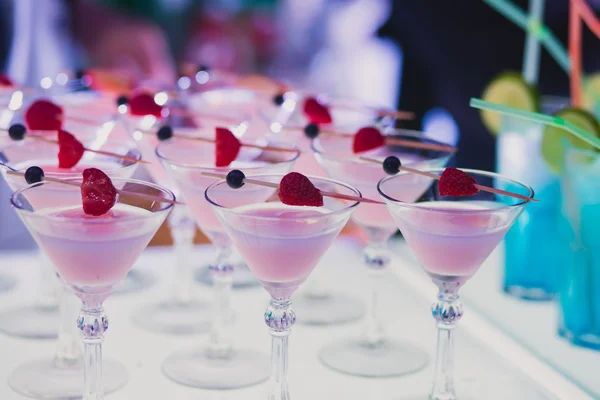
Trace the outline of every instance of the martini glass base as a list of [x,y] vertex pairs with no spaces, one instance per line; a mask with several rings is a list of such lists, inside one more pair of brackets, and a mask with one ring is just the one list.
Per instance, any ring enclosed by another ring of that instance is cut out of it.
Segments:
[[[56,366],[52,359],[45,359],[27,363],[18,367],[8,378],[8,385],[16,392],[25,396],[50,400],[60,400],[81,399],[83,391],[83,365],[62,368]],[[129,379],[126,368],[120,363],[106,359],[103,363],[104,370],[103,379],[104,393],[111,393],[125,386]]]
[[429,355],[413,343],[390,340],[381,345],[375,346],[370,346],[360,339],[352,339],[333,343],[323,348],[319,354],[319,358],[322,363],[335,371],[350,375],[374,378],[397,377],[417,372],[424,368],[429,362]]
[[[232,279],[233,280],[232,285],[233,289],[242,289],[261,286],[245,264],[234,265]],[[210,270],[209,266],[204,266],[197,270],[195,274],[196,280],[206,285],[212,286],[213,282],[212,273]]]
[[297,323],[309,325],[317,325],[322,326],[340,324],[346,323],[360,319],[364,315],[365,308],[363,304],[359,299],[343,294],[337,293],[322,295],[312,295],[307,293],[298,295],[293,298],[294,309],[298,316]]
[[4,292],[10,290],[16,286],[16,279],[8,275],[2,274],[0,274],[0,292]]
[[188,303],[167,302],[151,304],[144,306],[136,311],[133,317],[133,321],[137,326],[149,331],[169,334],[186,335],[208,332],[210,328],[212,320],[212,309],[210,304],[206,302],[193,301]]
[[135,270],[130,270],[125,279],[117,286],[113,292],[113,294],[117,295],[134,293],[142,291],[148,288],[154,284],[155,280],[153,275],[147,272],[143,271]]
[[57,337],[59,328],[60,318],[58,306],[54,307],[43,307],[30,305],[6,310],[0,313],[0,332],[4,333],[11,336],[32,339],[53,339]]
[[555,299],[555,294],[547,291],[541,288],[529,287],[511,285],[504,287],[504,292],[510,296],[521,299],[525,300],[536,301],[551,301]]
[[223,390],[241,388],[259,384],[268,378],[270,370],[270,358],[265,354],[257,351],[245,350],[235,350],[229,358],[223,359],[209,357],[205,349],[180,351],[169,356],[164,362],[162,366],[163,373],[172,380],[180,384],[197,388]]

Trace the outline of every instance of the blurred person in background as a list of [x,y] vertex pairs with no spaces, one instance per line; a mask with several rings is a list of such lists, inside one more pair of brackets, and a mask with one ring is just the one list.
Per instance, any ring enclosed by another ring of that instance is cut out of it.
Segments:
[[[402,124],[413,129],[421,129],[421,118],[432,108],[441,107],[450,112],[460,131],[459,151],[456,157],[457,165],[466,168],[476,168],[493,171],[495,167],[495,138],[487,132],[481,121],[478,110],[469,107],[470,97],[480,97],[485,88],[495,76],[507,70],[521,71],[526,33],[480,0],[455,1],[422,0],[416,1],[398,0],[393,2],[391,14],[387,22],[380,30],[380,35],[396,40],[400,45],[404,55],[399,108],[416,112],[420,119]],[[542,47],[540,64],[539,87],[541,94],[569,96],[568,76]],[[568,15],[569,1],[545,1],[544,22],[557,36],[562,43],[568,44]],[[584,27],[584,70],[591,72],[600,70],[600,42]],[[515,4],[524,10],[528,9],[528,0],[514,0]],[[588,4],[599,8],[598,2]]]

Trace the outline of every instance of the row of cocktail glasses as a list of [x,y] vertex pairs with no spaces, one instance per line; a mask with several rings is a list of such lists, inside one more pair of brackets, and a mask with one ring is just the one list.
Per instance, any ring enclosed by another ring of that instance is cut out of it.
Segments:
[[[386,243],[399,226],[421,264],[440,288],[435,315],[440,331],[436,377],[432,398],[452,398],[451,369],[452,328],[463,312],[458,300],[458,288],[470,278],[504,235],[525,204],[507,196],[455,198],[441,198],[432,179],[403,173],[387,179],[380,165],[363,162],[353,155],[348,138],[322,137],[311,142],[317,160],[331,178],[310,178],[317,188],[372,198],[384,197],[388,206],[351,203],[328,199],[322,209],[288,207],[271,200],[276,190],[250,185],[235,190],[202,174],[206,172],[225,173],[235,168],[264,180],[276,182],[292,168],[301,153],[243,150],[230,167],[214,167],[214,144],[192,143],[175,137],[157,145],[155,152],[169,174],[161,176],[155,167],[155,179],[180,193],[196,222],[219,249],[219,255],[212,267],[216,295],[214,303],[217,319],[213,321],[209,346],[201,351],[176,353],[164,363],[163,369],[168,376],[181,383],[206,388],[229,388],[249,385],[264,380],[269,369],[257,352],[232,351],[228,296],[231,289],[233,264],[229,257],[233,242],[254,274],[273,297],[265,319],[273,338],[272,379],[271,398],[289,398],[285,376],[287,357],[287,336],[295,319],[290,297],[305,280],[351,216],[367,233],[370,242],[365,249],[365,262],[375,279],[390,261]],[[93,378],[101,376],[101,341],[108,324],[101,303],[127,271],[171,210],[171,206],[158,202],[147,205],[132,204],[126,199],[119,200],[117,209],[123,217],[103,220],[72,218],[56,214],[57,208],[73,207],[79,200],[77,191],[45,183],[36,186],[19,189],[11,201],[63,278],[84,303],[78,326],[84,334],[86,375],[85,398],[99,398],[104,384]],[[386,336],[376,315],[376,287],[373,304],[369,309],[365,337],[329,345],[319,355],[324,363],[339,371],[364,376],[396,376],[422,369],[428,356],[412,346],[394,342]],[[366,155],[381,161],[388,155],[394,155],[416,168],[440,174],[452,154],[438,151],[409,151],[404,148],[385,146]],[[152,191],[166,198],[174,198],[173,192],[165,187],[111,175],[117,187],[143,192]],[[534,195],[529,187],[489,173],[471,171],[474,178],[482,183],[490,179],[511,184],[511,189],[525,196]],[[145,142],[144,121],[128,121],[137,124],[132,131],[139,142]],[[78,251],[77,240],[89,241],[89,251]],[[369,369],[364,361],[378,357],[379,364]],[[229,128],[243,135],[244,121]],[[100,277],[91,277],[87,269],[106,272]],[[271,135],[264,140],[271,144],[284,145]],[[428,141],[422,137],[403,133],[414,141]],[[214,368],[216,364],[225,365],[230,373]],[[122,257],[124,243],[130,251],[128,257]],[[291,258],[297,261],[291,266],[281,260]],[[59,191],[58,202],[47,201]],[[217,125],[207,125],[208,134]]]

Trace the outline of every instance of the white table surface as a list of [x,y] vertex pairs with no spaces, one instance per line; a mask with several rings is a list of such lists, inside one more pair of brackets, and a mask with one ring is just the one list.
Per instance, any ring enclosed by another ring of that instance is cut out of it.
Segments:
[[[479,314],[485,295],[495,300],[499,285],[493,271],[498,265],[485,265],[493,273],[475,279],[465,290],[465,315],[457,332],[457,388],[460,399],[524,399],[528,400],[545,399],[586,400],[595,398],[525,348],[522,342],[490,322],[489,315]],[[113,400],[154,399],[185,400],[209,400],[266,399],[266,384],[234,391],[208,391],[181,386],[169,380],[161,372],[160,364],[173,350],[205,345],[207,335],[175,337],[143,331],[132,324],[131,315],[140,305],[166,297],[174,259],[170,249],[149,249],[142,256],[136,267],[156,274],[159,283],[148,290],[134,294],[114,296],[106,302],[105,307],[111,323],[104,347],[104,358],[119,359],[128,369],[131,378],[126,387],[106,397]],[[432,377],[432,364],[420,372],[406,377],[390,379],[371,379],[351,377],[331,371],[319,362],[316,355],[321,346],[337,338],[361,332],[360,322],[331,327],[312,327],[296,323],[290,338],[290,356],[289,381],[292,398],[297,400],[354,399],[426,400]],[[415,265],[402,240],[393,244],[397,255],[381,293],[382,312],[388,323],[389,335],[411,341],[429,351],[432,358],[435,342],[435,329],[429,308],[436,288]],[[366,275],[360,256],[360,248],[351,238],[340,238],[327,254],[313,275],[325,281],[332,289],[365,297],[364,282]],[[269,352],[270,339],[262,318],[269,297],[261,287],[234,292],[233,304],[237,315],[235,340],[237,345]],[[10,390],[5,379],[15,367],[27,361],[52,354],[54,347],[53,341],[24,340],[0,335],[0,400],[26,399]],[[32,300],[37,284],[36,253],[0,253],[0,272],[15,274],[19,279],[19,286],[11,292],[0,294],[0,310]],[[199,265],[207,262],[213,253],[207,246],[199,246],[194,253],[194,260]],[[197,296],[210,300],[210,288],[197,284]],[[461,392],[476,393],[471,397],[460,397]],[[515,313],[527,309],[518,304]]]

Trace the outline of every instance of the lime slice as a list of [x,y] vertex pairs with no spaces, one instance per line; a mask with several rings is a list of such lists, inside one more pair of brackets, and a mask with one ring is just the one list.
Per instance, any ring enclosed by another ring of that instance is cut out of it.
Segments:
[[[484,91],[482,97],[483,100],[511,107],[534,112],[538,112],[540,108],[540,98],[536,88],[526,82],[519,73],[511,72],[504,72],[493,79]],[[482,121],[491,134],[495,135],[501,130],[501,124],[502,114],[482,109],[481,113]]]
[[600,73],[596,73],[587,77],[584,82],[583,103],[584,108],[597,115],[598,112],[600,112]]
[[[546,126],[543,132],[541,147],[543,157],[552,170],[558,174],[563,168],[564,148],[565,142],[570,143],[572,146],[584,149],[593,149],[594,147],[576,137],[572,134],[560,128],[550,126]],[[560,117],[589,132],[597,137],[600,137],[600,125],[594,116],[589,112],[585,110],[577,108],[566,108],[555,114]]]

